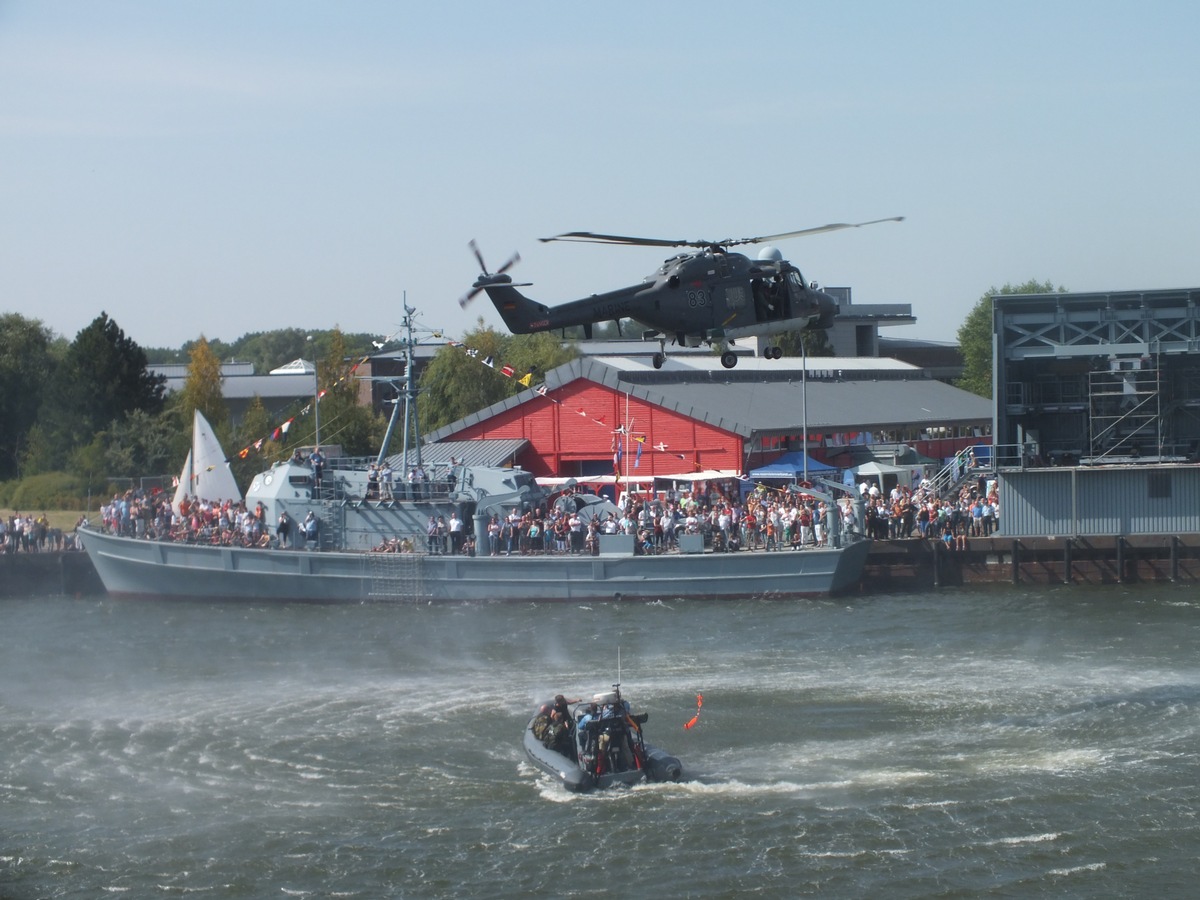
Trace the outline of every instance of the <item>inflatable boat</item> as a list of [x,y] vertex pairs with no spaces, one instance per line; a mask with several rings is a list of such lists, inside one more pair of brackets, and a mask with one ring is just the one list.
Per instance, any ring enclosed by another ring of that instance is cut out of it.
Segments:
[[633,714],[627,701],[621,698],[619,687],[615,685],[612,690],[595,694],[590,701],[567,701],[561,695],[539,706],[525,729],[524,746],[528,758],[536,767],[557,779],[568,790],[580,792],[643,781],[672,782],[681,780],[683,767],[678,759],[645,741],[642,728],[649,713]]

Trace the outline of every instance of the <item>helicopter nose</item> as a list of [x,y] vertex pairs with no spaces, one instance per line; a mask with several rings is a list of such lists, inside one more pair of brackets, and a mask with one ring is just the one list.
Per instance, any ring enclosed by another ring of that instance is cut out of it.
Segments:
[[814,329],[827,330],[832,326],[839,312],[838,302],[831,296],[824,292],[817,292],[817,300],[819,313],[816,321],[808,327]]

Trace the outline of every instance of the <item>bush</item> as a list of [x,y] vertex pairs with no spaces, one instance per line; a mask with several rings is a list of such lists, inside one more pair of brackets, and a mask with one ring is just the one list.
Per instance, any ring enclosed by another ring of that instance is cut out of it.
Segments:
[[7,500],[3,505],[14,510],[75,510],[84,508],[86,504],[86,491],[83,479],[77,475],[61,472],[50,472],[27,477],[18,482],[8,482],[2,487],[9,488]]

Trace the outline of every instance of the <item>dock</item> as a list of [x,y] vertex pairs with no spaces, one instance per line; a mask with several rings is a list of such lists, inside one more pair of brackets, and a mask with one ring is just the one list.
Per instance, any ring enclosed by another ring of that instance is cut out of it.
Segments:
[[1008,538],[1002,537],[968,538],[966,550],[951,548],[939,541],[917,539],[874,541],[863,576],[862,592],[868,594],[991,584],[1014,585],[1067,585],[1090,586],[1142,583],[1174,583],[1195,584],[1200,581],[1200,534],[1177,535],[1085,536],[1070,538]]

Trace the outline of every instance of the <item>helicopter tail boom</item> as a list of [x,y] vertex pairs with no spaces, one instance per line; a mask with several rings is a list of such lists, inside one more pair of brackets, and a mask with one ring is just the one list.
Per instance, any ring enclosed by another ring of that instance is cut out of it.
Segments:
[[507,276],[498,276],[496,284],[487,284],[483,278],[476,282],[476,287],[481,287],[488,296],[499,313],[509,331],[514,334],[527,334],[548,329],[551,312],[549,308],[528,298],[510,284]]
[[514,334],[526,334],[582,326],[589,332],[593,323],[632,317],[634,310],[631,301],[636,293],[644,289],[644,284],[565,303],[552,308],[526,297],[511,284],[507,275],[479,278],[475,285],[486,293],[500,314],[506,327]]

